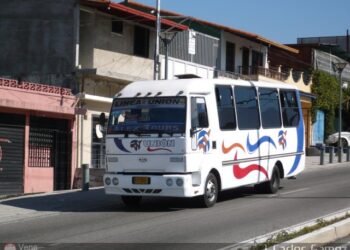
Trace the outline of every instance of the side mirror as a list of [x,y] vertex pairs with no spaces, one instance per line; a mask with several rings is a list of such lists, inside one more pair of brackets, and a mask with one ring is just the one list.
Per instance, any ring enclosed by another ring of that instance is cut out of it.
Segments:
[[106,118],[105,113],[101,113],[99,119],[99,123],[103,128],[105,126],[106,122]]

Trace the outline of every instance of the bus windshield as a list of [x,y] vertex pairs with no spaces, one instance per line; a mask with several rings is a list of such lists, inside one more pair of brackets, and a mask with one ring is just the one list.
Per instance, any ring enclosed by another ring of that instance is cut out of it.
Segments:
[[186,97],[152,97],[146,98],[119,98],[114,100],[109,118],[107,133],[110,134],[125,134],[132,133],[136,134],[145,133],[167,133],[171,134],[176,133],[185,133],[186,107]]

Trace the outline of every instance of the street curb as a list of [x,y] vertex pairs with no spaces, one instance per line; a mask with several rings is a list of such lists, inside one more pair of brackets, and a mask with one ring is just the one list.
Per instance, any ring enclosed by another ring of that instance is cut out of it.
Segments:
[[[319,244],[328,243],[340,238],[348,236],[350,233],[350,218],[348,218],[312,232],[290,240],[276,245],[269,248],[270,249],[284,249],[286,245],[290,244],[303,243],[315,243]],[[299,231],[306,227],[310,227],[318,224],[320,220],[328,221],[343,217],[347,214],[350,214],[350,207],[345,209],[326,215],[304,222],[294,225],[290,227],[280,229],[242,242],[237,244],[233,244],[227,247],[221,248],[221,250],[232,249],[244,249],[248,246],[252,246],[260,244],[272,239],[279,233],[283,231],[289,233]],[[325,242],[322,240],[327,240]]]
[[290,244],[295,243],[304,244],[311,243],[322,244],[329,243],[341,238],[346,237],[350,234],[350,218],[344,220],[317,230],[308,234],[304,235],[288,241],[287,241],[282,244]]

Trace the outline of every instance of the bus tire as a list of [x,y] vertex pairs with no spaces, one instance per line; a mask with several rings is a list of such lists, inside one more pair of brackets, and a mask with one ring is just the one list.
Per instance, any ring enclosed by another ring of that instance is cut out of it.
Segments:
[[139,205],[142,199],[142,196],[121,196],[121,198],[124,204],[129,207],[135,207]]
[[255,185],[256,190],[260,193],[264,193],[273,194],[278,192],[280,185],[280,173],[277,167],[274,167],[271,177],[271,178],[269,181],[265,182]]
[[201,199],[202,199],[202,206],[208,208],[214,206],[217,200],[218,196],[219,189],[218,188],[218,182],[216,177],[213,173],[209,173],[209,174],[207,177],[204,188],[204,194]]

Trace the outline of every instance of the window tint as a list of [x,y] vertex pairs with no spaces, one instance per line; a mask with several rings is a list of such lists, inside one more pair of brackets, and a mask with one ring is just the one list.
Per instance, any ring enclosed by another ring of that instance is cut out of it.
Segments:
[[235,87],[235,98],[237,110],[237,113],[238,125],[240,129],[258,129],[260,126],[258,106],[256,95],[256,91],[254,87],[242,87],[238,86],[240,87]]
[[279,106],[278,94],[277,89],[265,88],[259,88],[259,96],[260,108],[262,123],[263,128],[276,128],[281,127],[280,107]]
[[295,91],[281,90],[280,92],[280,96],[282,111],[283,123],[285,127],[293,127],[298,125],[300,117],[298,106],[298,104]]
[[192,97],[191,100],[191,127],[194,128],[205,128],[209,126],[207,112],[205,100],[204,98],[194,97]]
[[232,87],[230,86],[217,86],[215,90],[216,94],[216,99],[217,103],[218,113],[220,129],[224,130],[227,129],[236,129],[236,122],[234,105],[233,100]]

